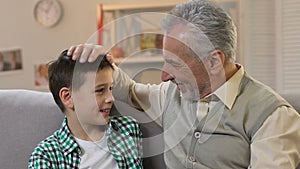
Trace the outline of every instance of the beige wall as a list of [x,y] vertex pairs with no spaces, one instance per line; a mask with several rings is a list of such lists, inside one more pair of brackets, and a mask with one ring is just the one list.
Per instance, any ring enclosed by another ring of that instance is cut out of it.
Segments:
[[96,31],[96,6],[99,2],[105,5],[121,4],[119,5],[136,4],[142,3],[152,5],[150,4],[164,3],[162,4],[171,3],[184,2],[184,0],[167,0],[163,1],[159,0],[90,0],[60,0],[61,3],[64,9],[64,15],[60,23],[56,26],[52,28],[43,28],[34,21],[33,12],[34,6],[37,0],[28,0],[24,1],[20,0],[0,0],[0,20],[1,24],[0,33],[0,50],[4,50],[14,48],[21,48],[23,60],[23,71],[13,71],[2,73],[0,75],[0,89],[16,88],[31,89],[36,89],[34,86],[34,64],[48,61],[56,57],[62,50],[67,48],[71,45],[86,42],[91,35]]

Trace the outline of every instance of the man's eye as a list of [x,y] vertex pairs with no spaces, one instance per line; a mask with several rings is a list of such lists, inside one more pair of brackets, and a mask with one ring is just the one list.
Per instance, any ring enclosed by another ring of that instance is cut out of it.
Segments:
[[178,63],[174,62],[172,64],[173,67],[178,67],[176,68],[182,67],[182,65]]
[[113,86],[110,86],[109,90],[111,91],[113,88]]
[[179,68],[183,66],[179,63],[173,61],[170,63],[168,63],[174,67]]
[[170,59],[171,60],[167,60],[165,61],[174,67],[181,67],[183,66],[179,63]]

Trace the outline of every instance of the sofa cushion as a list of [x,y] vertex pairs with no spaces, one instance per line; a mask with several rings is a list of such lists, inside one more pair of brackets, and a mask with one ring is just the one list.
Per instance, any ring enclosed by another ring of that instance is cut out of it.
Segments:
[[60,127],[64,116],[56,105],[50,93],[41,92],[26,90],[0,90],[0,112],[1,116],[0,127],[1,128],[0,132],[1,142],[0,147],[1,151],[0,156],[0,160],[1,168],[12,169],[16,169],[27,168],[27,163],[29,159],[30,155],[37,144],[51,134]]

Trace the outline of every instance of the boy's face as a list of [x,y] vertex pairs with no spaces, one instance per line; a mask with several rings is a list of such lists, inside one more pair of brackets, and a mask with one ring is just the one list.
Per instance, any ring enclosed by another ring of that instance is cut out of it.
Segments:
[[109,120],[109,116],[114,100],[111,89],[112,89],[113,77],[113,71],[109,66],[95,73],[93,72],[88,72],[85,76],[86,80],[78,90],[73,90],[73,100],[75,109],[79,122],[83,125],[103,125],[107,124]]

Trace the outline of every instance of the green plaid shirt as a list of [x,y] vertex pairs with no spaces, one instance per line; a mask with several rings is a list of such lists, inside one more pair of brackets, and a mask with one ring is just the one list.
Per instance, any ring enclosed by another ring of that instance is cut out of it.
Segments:
[[[31,155],[30,160],[29,158],[28,168],[33,169],[47,169],[51,168],[56,169],[56,168],[67,169],[79,169],[80,163],[80,159],[81,149],[71,134],[69,129],[67,125],[66,117],[62,123],[62,127],[53,134],[38,144]],[[139,127],[138,123],[134,119],[130,117],[120,116],[112,116],[109,123],[106,131],[107,137],[107,141],[108,147],[114,158],[117,162],[119,169],[142,169],[142,134]]]

